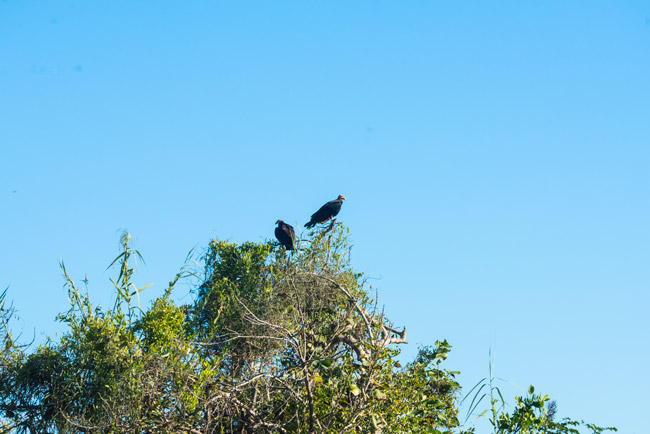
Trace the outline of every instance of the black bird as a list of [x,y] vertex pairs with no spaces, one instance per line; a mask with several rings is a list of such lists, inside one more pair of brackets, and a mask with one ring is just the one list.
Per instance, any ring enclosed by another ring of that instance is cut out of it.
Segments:
[[281,220],[277,220],[275,223],[279,225],[275,228],[275,235],[279,242],[288,250],[294,250],[295,240],[295,234],[294,229],[292,226],[285,223]]
[[332,201],[328,202],[312,215],[310,221],[304,225],[307,228],[311,228],[317,224],[325,222],[331,219],[337,215],[341,209],[342,202],[346,198],[340,194],[337,199]]

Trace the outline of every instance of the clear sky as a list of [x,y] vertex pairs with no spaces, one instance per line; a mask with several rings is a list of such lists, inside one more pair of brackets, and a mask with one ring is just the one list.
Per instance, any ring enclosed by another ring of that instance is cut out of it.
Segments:
[[[320,205],[342,193],[347,197],[339,218],[350,227],[355,267],[367,273],[394,323],[409,327],[408,359],[420,345],[446,338],[454,346],[446,367],[462,371],[460,381],[467,390],[488,372],[488,349],[496,353],[496,374],[523,387],[532,384],[558,401],[558,414],[619,427],[624,434],[647,434],[650,378],[650,7],[648,1],[502,1],[498,2],[370,1],[36,1],[0,0],[0,290],[6,288],[21,317],[15,328],[39,342],[63,329],[54,316],[68,306],[58,262],[62,257],[73,279],[89,278],[91,297],[106,306],[112,297],[107,266],[118,253],[119,232],[128,228],[147,263],[136,278],[152,297],[160,294],[194,245],[200,250],[214,236],[238,242],[273,238],[274,221],[281,218],[299,228]],[[189,302],[190,285],[178,287],[177,298]],[[518,389],[506,387],[510,401]]]

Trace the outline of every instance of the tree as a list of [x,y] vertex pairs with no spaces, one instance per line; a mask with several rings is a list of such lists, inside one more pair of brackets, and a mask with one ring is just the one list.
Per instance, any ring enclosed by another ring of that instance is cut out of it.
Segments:
[[[134,265],[141,255],[132,247],[128,233],[122,237],[122,251],[111,265],[117,269],[115,305],[107,310],[93,304],[86,291],[80,290],[61,264],[70,300],[70,309],[57,317],[67,325],[67,330],[59,340],[51,340],[32,351],[16,342],[8,326],[15,313],[4,305],[4,295],[0,297],[0,343],[6,348],[0,357],[0,433],[185,433],[202,434],[225,433],[459,433],[457,373],[441,367],[451,348],[445,340],[421,349],[413,361],[402,367],[399,362],[400,345],[407,343],[406,329],[395,326],[382,311],[363,276],[352,269],[346,228],[333,222],[326,229],[310,232],[301,249],[291,254],[273,242],[236,244],[213,239],[203,254],[204,266],[198,271],[184,266],[148,309],[140,309],[140,289],[133,283]],[[499,433],[538,432],[518,429],[536,407],[534,395],[531,402],[523,400],[512,415],[503,413],[497,420]],[[190,276],[197,280],[194,301],[180,307],[171,297],[178,280]]]
[[455,397],[459,387],[453,373],[439,367],[451,347],[444,341],[422,350],[413,362],[402,368],[398,362],[399,344],[406,343],[406,330],[394,327],[368,292],[364,277],[351,269],[345,228],[332,224],[323,232],[311,232],[306,247],[292,255],[272,243],[245,243],[238,245],[215,239],[205,251],[203,272],[194,303],[178,307],[171,297],[175,283],[188,273],[183,268],[164,293],[144,312],[133,301],[142,289],[133,285],[133,261],[139,257],[126,235],[122,241],[122,252],[114,262],[119,271],[115,283],[116,301],[112,309],[101,310],[72,282],[63,266],[72,308],[58,317],[69,327],[59,341],[50,341],[31,352],[13,342],[8,326],[3,328],[7,348],[0,367],[0,410],[5,422],[5,432],[44,433],[264,433],[307,433],[394,432],[433,433],[451,432],[458,424]]

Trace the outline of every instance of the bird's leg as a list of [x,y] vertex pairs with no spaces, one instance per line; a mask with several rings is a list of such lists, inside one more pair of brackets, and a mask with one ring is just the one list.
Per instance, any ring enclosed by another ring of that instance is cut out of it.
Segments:
[[321,237],[331,231],[332,231],[336,223],[336,219],[332,218],[329,225],[324,227],[319,236],[321,236]]

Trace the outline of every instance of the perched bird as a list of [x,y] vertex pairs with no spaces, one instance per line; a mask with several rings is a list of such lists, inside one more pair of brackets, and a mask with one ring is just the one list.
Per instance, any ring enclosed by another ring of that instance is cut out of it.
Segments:
[[328,202],[312,215],[310,221],[304,225],[307,228],[311,228],[317,224],[325,222],[331,219],[336,216],[339,212],[342,206],[342,202],[346,198],[340,194],[337,199],[332,201]]
[[279,242],[288,250],[294,250],[295,240],[295,234],[294,229],[292,226],[285,223],[281,220],[277,220],[276,223],[278,225],[275,229],[275,235]]

